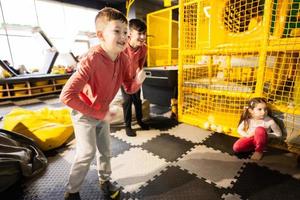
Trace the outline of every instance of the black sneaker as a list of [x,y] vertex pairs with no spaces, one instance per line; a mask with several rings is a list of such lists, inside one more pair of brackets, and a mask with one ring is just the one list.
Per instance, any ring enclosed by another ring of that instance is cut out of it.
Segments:
[[65,200],[81,200],[79,192],[73,193],[65,192],[64,197]]
[[145,123],[141,121],[142,122],[138,122],[138,124],[141,128],[143,130],[149,130],[150,129],[148,124],[145,124]]
[[131,127],[126,127],[125,129],[127,136],[131,137],[135,137],[136,135],[136,134],[132,129]]
[[106,181],[102,183],[100,181],[100,188],[102,191],[105,197],[109,199],[117,199],[120,195],[120,188],[114,185],[109,181]]

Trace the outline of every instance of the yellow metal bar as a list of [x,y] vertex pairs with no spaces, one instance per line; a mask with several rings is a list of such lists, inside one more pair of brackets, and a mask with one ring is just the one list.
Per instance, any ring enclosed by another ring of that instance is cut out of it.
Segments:
[[158,49],[167,49],[168,47],[168,45],[155,45],[157,46],[153,46],[147,47],[151,49],[153,48]]
[[[184,6],[189,6],[190,5],[199,3],[199,0],[194,0],[196,1],[192,1],[185,3],[184,2]],[[202,0],[202,1],[203,1],[204,0]]]
[[129,12],[131,7],[135,0],[126,0],[126,16],[128,17]]
[[201,88],[186,87],[182,87],[182,91],[185,92],[189,92],[201,94],[221,95],[223,95],[233,97],[250,98],[256,94],[252,93],[240,92],[231,91],[217,90]]
[[200,39],[200,32],[201,34],[200,30],[201,32],[200,27],[200,20],[199,22],[201,14],[200,11],[201,6],[200,8],[200,2],[197,2],[197,13],[196,28],[196,49],[199,49]]
[[261,48],[259,58],[259,65],[257,75],[257,81],[255,89],[255,92],[257,96],[262,96],[263,94],[264,80],[265,66],[266,64],[267,50],[269,35],[270,26],[271,22],[272,10],[272,0],[266,0],[265,3],[264,11],[263,26],[263,34],[261,42]]
[[162,46],[156,46],[148,47],[148,49],[152,49],[165,50],[169,49],[173,50],[177,50],[180,48],[168,48],[168,46],[164,45],[160,45]]
[[[172,10],[167,11],[169,12],[169,16],[168,14],[169,20],[169,28],[168,43],[168,49],[171,49],[172,47]],[[171,64],[172,55],[172,51],[168,51],[168,64]]]
[[182,0],[180,1],[179,2],[179,15],[180,13],[179,22],[179,49],[178,56],[179,54],[178,67],[178,121],[181,121],[183,116],[183,93],[182,89],[183,77],[183,55],[181,54],[181,50],[182,52],[184,46],[183,41],[184,33],[183,29],[184,25],[184,18],[183,20],[184,12],[184,3]]
[[222,55],[241,55],[241,53],[258,53],[260,49],[258,48],[252,49],[251,51],[251,48],[245,48],[243,49],[225,49],[227,50],[221,49],[213,49],[207,50],[209,49],[190,50],[182,50],[181,54],[184,56],[202,55],[217,55],[215,54]]
[[178,23],[178,21],[174,20],[171,19],[171,20],[168,18],[163,17],[154,15],[151,13],[147,15],[149,15],[150,16],[154,18],[155,18],[166,21],[170,21],[174,23]]
[[[147,29],[147,35],[150,35],[150,15],[147,15],[146,17],[147,21],[146,19]],[[151,66],[150,59],[150,57],[151,51],[148,51],[147,54],[147,66]],[[151,46],[150,41],[150,37],[147,37],[147,42],[148,48]]]
[[165,12],[169,10],[173,10],[174,9],[179,8],[179,5],[175,5],[177,6],[174,6],[167,8],[156,11],[149,13],[147,14],[150,15],[154,15]]

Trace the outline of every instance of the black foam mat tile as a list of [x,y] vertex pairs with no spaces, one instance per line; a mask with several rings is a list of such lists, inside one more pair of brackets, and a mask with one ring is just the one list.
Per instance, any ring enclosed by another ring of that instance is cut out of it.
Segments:
[[178,159],[195,145],[194,143],[178,138],[168,134],[162,134],[158,136],[149,141],[142,145],[142,148],[149,151],[156,155],[157,155],[161,158],[167,159],[165,160],[171,162],[172,162]]
[[291,176],[282,174],[280,172],[268,169],[267,167],[263,167],[259,166],[255,163],[246,163],[246,164],[240,175],[235,183],[232,188],[234,192],[242,196],[243,199],[250,199],[273,200],[298,200],[300,196],[300,181],[296,179]]
[[192,199],[190,200],[199,199],[212,200],[221,199],[222,193],[223,195],[223,190],[218,188],[211,184],[207,183],[204,179],[200,179],[195,176],[188,173],[175,166],[171,166],[160,175],[151,181],[136,194],[137,198],[145,200],[151,200],[149,199],[157,200],[161,199],[166,200],[187,200]]
[[234,143],[239,139],[225,134],[214,132],[216,133],[211,134],[207,139],[202,142],[202,144],[207,146],[216,150],[219,150],[224,153],[228,153],[230,155],[235,156],[239,158],[249,158],[252,153],[250,152],[240,153],[236,154],[233,150],[232,148]]

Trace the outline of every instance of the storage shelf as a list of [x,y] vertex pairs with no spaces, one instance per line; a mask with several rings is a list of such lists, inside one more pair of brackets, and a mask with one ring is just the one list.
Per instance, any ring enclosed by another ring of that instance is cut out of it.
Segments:
[[13,77],[0,80],[0,100],[9,100],[9,99],[33,97],[47,94],[51,94],[60,92],[68,79],[72,74],[63,74],[59,75],[51,74],[44,74],[42,75],[30,75],[17,77]]

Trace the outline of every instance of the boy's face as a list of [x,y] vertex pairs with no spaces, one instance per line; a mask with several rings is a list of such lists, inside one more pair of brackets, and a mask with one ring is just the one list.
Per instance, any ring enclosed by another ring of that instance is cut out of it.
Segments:
[[134,29],[131,29],[129,34],[130,40],[130,44],[132,47],[136,47],[141,46],[145,43],[146,37],[146,33],[145,31],[141,32],[138,31]]
[[102,31],[97,31],[97,37],[100,39],[102,47],[104,47],[104,49],[110,53],[118,54],[119,53],[124,50],[128,39],[127,32],[128,31],[127,24],[122,22],[118,20],[113,20],[108,22],[107,22]]

